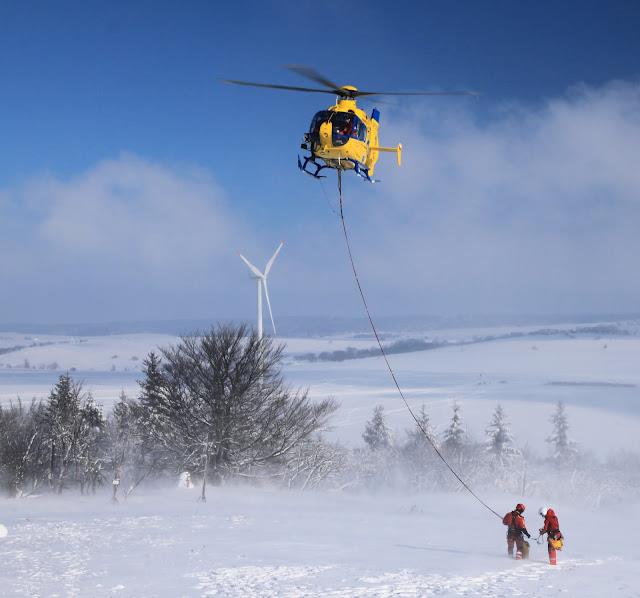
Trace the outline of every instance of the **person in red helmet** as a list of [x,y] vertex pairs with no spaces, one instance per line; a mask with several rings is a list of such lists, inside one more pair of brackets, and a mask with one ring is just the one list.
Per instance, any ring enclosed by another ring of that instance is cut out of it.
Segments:
[[506,514],[503,519],[503,524],[508,526],[507,535],[507,544],[509,556],[513,556],[514,548],[514,543],[516,547],[516,553],[515,558],[520,561],[523,557],[524,545],[525,545],[524,536],[530,539],[530,535],[526,528],[525,520],[522,514],[525,510],[525,505],[519,502],[513,511]]
[[549,561],[551,565],[557,565],[557,550],[562,550],[563,538],[562,534],[560,531],[558,518],[552,508],[548,507],[541,507],[538,512],[544,519],[543,527],[539,531],[541,536],[547,533],[547,538]]

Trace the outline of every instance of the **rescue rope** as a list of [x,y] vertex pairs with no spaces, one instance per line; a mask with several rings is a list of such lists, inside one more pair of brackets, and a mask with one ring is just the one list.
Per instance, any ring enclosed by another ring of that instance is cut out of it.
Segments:
[[329,197],[325,189],[323,179],[319,180],[322,192],[326,201],[327,205],[332,212],[337,216],[339,216],[338,212],[337,212],[329,198]]
[[482,505],[488,510],[502,520],[502,516],[493,509],[476,494],[447,461],[410,406],[400,386],[394,371],[390,363],[371,315],[364,292],[361,285],[352,252],[344,214],[342,188],[342,171],[338,168],[338,184],[340,219],[347,249],[355,281],[357,285],[370,325],[376,339],[379,348],[395,386],[406,407],[420,430],[431,445],[437,455],[453,475],[466,490]]

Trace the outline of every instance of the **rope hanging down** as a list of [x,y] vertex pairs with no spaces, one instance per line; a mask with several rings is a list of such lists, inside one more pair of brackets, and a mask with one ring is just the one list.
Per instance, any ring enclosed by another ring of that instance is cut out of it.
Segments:
[[371,315],[359,278],[352,252],[348,233],[344,216],[342,191],[342,171],[338,169],[338,184],[340,217],[344,236],[349,257],[354,277],[367,315],[372,330],[387,367],[400,396],[419,429],[427,439],[438,456],[449,470],[465,489],[482,505],[488,510],[502,520],[502,516],[494,510],[477,495],[453,468],[447,461],[429,434],[428,434],[410,406],[399,384],[394,371],[390,363]]

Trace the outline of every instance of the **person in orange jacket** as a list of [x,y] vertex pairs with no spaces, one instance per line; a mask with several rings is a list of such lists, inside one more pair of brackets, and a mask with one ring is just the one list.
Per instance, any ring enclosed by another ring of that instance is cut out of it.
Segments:
[[526,528],[525,520],[522,514],[525,510],[525,505],[519,502],[513,511],[506,514],[503,519],[503,524],[508,526],[507,535],[507,544],[509,556],[513,556],[514,543],[516,547],[516,554],[515,558],[520,561],[523,557],[524,539],[525,534],[530,539],[530,535]]
[[555,546],[553,546],[552,541],[557,541],[563,538],[559,528],[559,522],[554,510],[549,507],[541,507],[538,512],[544,519],[543,527],[539,529],[540,535],[547,534],[549,561],[551,565],[557,565],[557,550]]

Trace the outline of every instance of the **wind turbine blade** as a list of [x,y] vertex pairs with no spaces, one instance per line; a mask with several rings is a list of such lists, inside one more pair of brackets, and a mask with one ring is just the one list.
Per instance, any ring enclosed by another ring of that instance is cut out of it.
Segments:
[[284,244],[284,241],[282,241],[272,256],[267,263],[265,269],[264,275],[267,276],[276,258]]
[[267,304],[270,317],[272,325],[274,336],[277,335],[276,327],[275,324],[272,312],[268,290],[267,280],[266,277],[263,281],[264,290]]
[[249,268],[257,278],[264,278],[264,275],[252,264],[241,254],[239,254],[239,256]]

